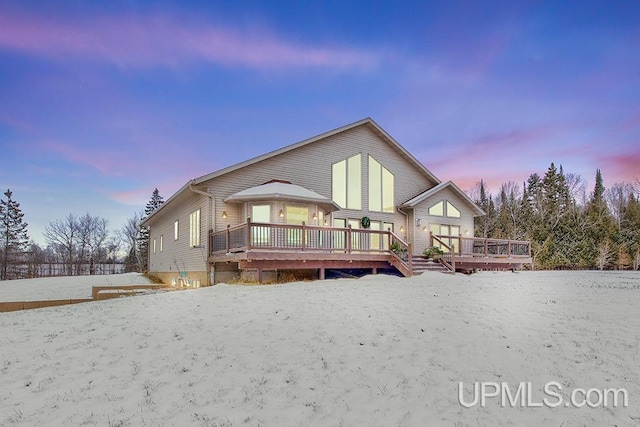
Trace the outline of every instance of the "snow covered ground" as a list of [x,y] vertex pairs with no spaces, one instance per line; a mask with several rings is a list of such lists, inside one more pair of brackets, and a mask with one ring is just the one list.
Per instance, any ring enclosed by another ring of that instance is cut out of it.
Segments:
[[124,274],[83,276],[61,277],[52,277],[36,279],[25,279],[0,282],[0,302],[52,300],[63,299],[78,299],[91,298],[92,286],[115,286],[145,284],[151,283],[146,277],[138,273],[128,273]]
[[[485,272],[469,276],[429,273],[411,279],[382,276],[264,286],[227,285],[20,312],[0,313],[0,424],[12,426],[60,425],[139,426],[495,426],[629,426],[640,425],[640,274],[612,272],[547,272],[497,273]],[[531,403],[541,403],[545,384],[554,381],[561,385],[562,406],[554,407],[501,406],[498,398],[467,408],[459,404],[458,387],[463,382],[466,402],[472,401],[474,381],[505,382],[513,393],[521,381],[532,384]],[[571,393],[577,389],[625,388],[628,393],[628,407],[566,407]]]

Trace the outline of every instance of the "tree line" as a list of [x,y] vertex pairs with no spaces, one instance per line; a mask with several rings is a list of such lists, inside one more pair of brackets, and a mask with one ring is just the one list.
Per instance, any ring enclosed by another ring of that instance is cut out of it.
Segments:
[[46,243],[44,247],[29,239],[28,226],[19,203],[13,197],[13,193],[9,188],[0,201],[0,280],[66,275],[85,275],[117,273],[130,271],[145,272],[148,268],[148,231],[139,225],[143,216],[149,215],[163,203],[163,199],[156,187],[143,213],[137,213],[128,219],[122,229],[110,230],[109,223],[106,219],[87,213],[81,216],[70,213],[66,217],[52,221],[44,228],[43,235]]
[[542,177],[535,172],[521,185],[511,182],[502,184],[499,193],[495,195],[488,193],[482,180],[469,194],[486,215],[475,219],[475,236],[482,237],[531,241],[533,262],[536,269],[640,269],[640,181],[635,183],[616,183],[606,190],[600,169],[596,171],[594,188],[588,193],[586,189],[586,180],[578,174],[566,173],[552,163]]
[[[587,192],[585,179],[579,175],[565,172],[552,163],[542,177],[535,172],[521,185],[511,182],[503,183],[498,194],[489,194],[482,180],[468,194],[487,215],[475,218],[475,236],[480,237],[531,241],[533,262],[536,269],[640,269],[640,183],[616,183],[606,190],[601,172],[597,169],[593,191]],[[107,220],[87,213],[79,217],[72,213],[63,218],[52,221],[44,228],[45,246],[41,246],[28,238],[28,227],[22,211],[11,190],[6,191],[0,201],[0,280],[58,275],[104,274],[126,271],[146,272],[148,267],[149,233],[139,222],[160,207],[165,202],[156,187],[143,211],[134,213],[119,230],[109,231]]]

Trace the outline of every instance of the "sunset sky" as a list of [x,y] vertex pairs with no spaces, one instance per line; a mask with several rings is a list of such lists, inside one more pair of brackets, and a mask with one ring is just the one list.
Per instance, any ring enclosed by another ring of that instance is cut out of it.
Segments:
[[95,215],[109,219],[112,229],[120,229],[125,219],[143,208],[156,186],[166,199],[188,180],[369,116],[443,180],[453,180],[464,190],[483,178],[494,192],[503,181],[524,182],[532,172],[544,173],[552,161],[586,178],[591,190],[596,168],[601,168],[606,185],[640,179],[640,2],[634,1],[362,1],[285,2],[281,1],[223,2],[155,2],[0,1],[0,189],[10,188],[23,208],[32,238],[41,243],[43,226],[70,213]]

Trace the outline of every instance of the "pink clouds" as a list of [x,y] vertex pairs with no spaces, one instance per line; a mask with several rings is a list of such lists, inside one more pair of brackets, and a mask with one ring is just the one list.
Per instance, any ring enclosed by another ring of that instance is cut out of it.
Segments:
[[146,18],[136,17],[114,17],[98,18],[90,22],[82,21],[46,19],[40,15],[6,12],[0,13],[0,48],[32,55],[57,59],[70,58],[79,58],[112,63],[122,67],[144,67],[157,66],[180,67],[191,61],[204,61],[227,66],[239,66],[260,68],[311,67],[324,67],[341,69],[355,67],[368,68],[375,67],[380,59],[377,55],[362,50],[331,46],[320,47],[297,44],[269,34],[253,34],[219,26],[199,20],[177,20],[165,17]]
[[549,142],[563,131],[562,127],[547,125],[521,129],[516,129],[503,132],[482,135],[476,138],[451,144],[454,149],[447,149],[445,143],[442,147],[441,157],[437,163],[445,167],[456,166],[462,161],[476,165],[486,171],[491,166],[498,166],[504,170],[505,166],[512,164],[519,159],[525,158],[529,160],[542,154],[547,155],[550,150]]
[[129,191],[112,192],[108,196],[113,200],[124,205],[139,206],[144,206],[150,198],[153,189],[150,190],[146,188],[144,189],[140,189]]
[[129,159],[122,150],[109,150],[108,148],[78,147],[63,142],[50,140],[42,143],[43,148],[60,156],[68,161],[78,165],[90,167],[103,175],[120,176],[132,171],[137,167],[135,158]]
[[612,178],[609,182],[623,181],[628,182],[632,182],[640,180],[640,145],[639,143],[634,152],[628,152],[624,154],[611,155],[603,158],[603,163],[607,169],[612,172]]

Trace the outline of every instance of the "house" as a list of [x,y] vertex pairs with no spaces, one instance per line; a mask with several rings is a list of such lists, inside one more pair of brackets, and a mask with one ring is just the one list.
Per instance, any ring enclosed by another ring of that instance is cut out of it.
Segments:
[[416,272],[417,259],[426,247],[437,246],[446,252],[440,262],[448,270],[484,268],[518,268],[531,261],[529,242],[513,242],[473,238],[474,217],[485,214],[454,182],[442,182],[373,120],[367,118],[189,181],[142,223],[150,230],[149,272],[167,282],[187,281],[195,286],[217,283],[241,272],[253,272],[260,281],[270,272],[288,270],[303,270],[323,279],[326,269],[396,269],[405,276]]

